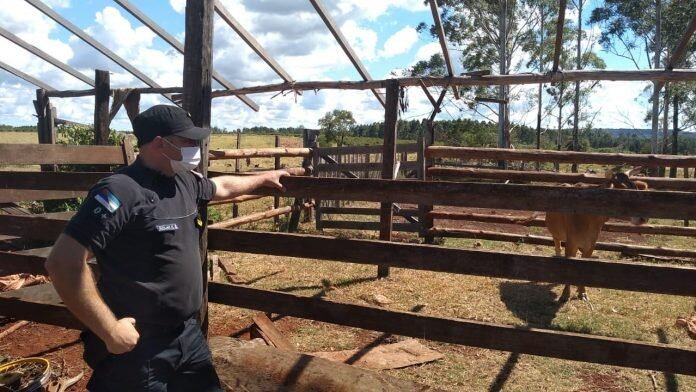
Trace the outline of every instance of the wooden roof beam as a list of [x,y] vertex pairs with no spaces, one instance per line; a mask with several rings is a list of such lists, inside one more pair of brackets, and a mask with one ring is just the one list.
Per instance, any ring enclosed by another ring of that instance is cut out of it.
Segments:
[[[454,70],[453,65],[447,45],[445,34],[437,4],[435,0],[429,0],[430,6],[439,40],[445,62],[449,76],[454,76]],[[452,86],[452,90],[456,99],[460,98],[458,90],[456,86]]]
[[34,55],[53,65],[74,77],[91,86],[94,87],[94,81],[74,68],[64,63],[33,45],[25,41],[16,35],[5,29],[0,26],[0,35]]
[[215,11],[244,41],[257,55],[273,69],[276,74],[282,78],[286,82],[293,82],[294,80],[270,55],[258,42],[230,13],[219,0],[215,0]]
[[[65,28],[124,69],[149,86],[155,88],[160,88],[161,86],[153,80],[134,67],[115,53],[104,46],[92,37],[49,7],[40,0],[24,0],[28,3],[63,27]],[[163,95],[167,98],[171,100],[170,95]]]
[[565,13],[567,5],[567,0],[559,0],[559,13],[556,26],[556,32],[554,52],[552,72],[558,72],[560,63],[560,58],[562,49],[563,37],[563,32],[565,24]]
[[[339,44],[355,67],[358,72],[362,77],[364,81],[372,81],[371,76],[342,33],[338,28],[335,21],[331,16],[321,1],[322,0],[310,0],[310,1],[338,43]],[[385,106],[385,97],[377,89],[373,89],[372,91],[382,105]]]
[[[128,0],[113,0],[144,25],[150,29],[167,43],[176,49],[179,53],[184,54],[184,45],[177,39],[165,30],[135,6]],[[213,71],[212,77],[225,88],[229,90],[235,90],[237,87],[223,77],[222,75],[215,71]],[[245,95],[239,95],[238,98],[253,110],[258,112],[259,106],[252,99]]]
[[1,61],[0,62],[0,68],[1,68],[14,75],[39,88],[49,91],[54,91],[56,89],[47,84],[21,71]]

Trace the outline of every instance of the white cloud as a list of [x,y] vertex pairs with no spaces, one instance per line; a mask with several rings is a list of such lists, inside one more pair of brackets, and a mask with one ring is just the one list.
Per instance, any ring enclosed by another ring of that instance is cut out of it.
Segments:
[[415,61],[427,60],[431,58],[434,54],[441,53],[441,48],[439,43],[435,42],[429,43],[424,45],[420,47],[416,53],[415,57]]
[[169,0],[169,2],[172,8],[178,13],[183,14],[185,10],[186,2],[186,0]]
[[380,57],[384,58],[388,58],[408,52],[415,45],[418,40],[418,34],[414,28],[407,26],[397,32],[387,39],[380,53]]
[[360,58],[368,61],[374,59],[376,54],[375,51],[378,38],[377,33],[373,30],[359,26],[355,21],[349,20],[342,25],[341,30],[357,54]]

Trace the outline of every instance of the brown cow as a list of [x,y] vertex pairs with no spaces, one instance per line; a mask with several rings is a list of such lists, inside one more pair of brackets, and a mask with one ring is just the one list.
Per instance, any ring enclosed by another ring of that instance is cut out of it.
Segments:
[[[601,230],[604,224],[609,218],[604,216],[576,213],[547,212],[545,220],[546,226],[553,237],[555,248],[556,256],[561,256],[561,242],[565,244],[565,257],[575,257],[579,249],[583,258],[590,258],[594,250]],[[610,188],[641,190],[648,190],[648,185],[643,181],[631,181],[627,173],[616,173],[609,178],[605,187]],[[560,303],[569,300],[571,290],[570,285],[566,285],[559,299]],[[578,299],[589,300],[584,286],[578,286]],[[641,225],[647,222],[647,218],[634,218],[630,222],[635,225]],[[591,187],[586,184],[575,184],[575,187],[582,188]],[[567,184],[563,186],[572,186]]]

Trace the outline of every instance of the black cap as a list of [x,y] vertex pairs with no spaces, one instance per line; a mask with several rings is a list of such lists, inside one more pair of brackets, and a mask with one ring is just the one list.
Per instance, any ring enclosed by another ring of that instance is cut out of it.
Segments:
[[193,122],[189,114],[183,109],[177,106],[169,105],[156,105],[144,111],[135,117],[132,122],[134,134],[137,138],[139,147],[148,143],[158,136],[164,137],[174,135],[194,140],[202,140],[210,135],[210,129],[196,127]]

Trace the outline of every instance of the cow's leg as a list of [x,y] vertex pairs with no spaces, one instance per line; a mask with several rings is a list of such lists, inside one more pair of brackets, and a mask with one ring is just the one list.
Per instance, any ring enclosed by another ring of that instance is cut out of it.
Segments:
[[[581,249],[581,253],[583,258],[591,258],[594,250],[595,244],[590,244],[592,245],[586,246],[587,247]],[[586,291],[586,287],[584,286],[578,286],[578,292],[577,290],[578,299],[580,299],[589,303],[589,298]]]
[[561,240],[554,237],[553,239],[555,248],[555,253],[557,257],[561,257],[562,256],[561,247]]
[[[573,258],[576,256],[578,249],[577,245],[569,241],[566,241],[565,246],[565,254],[566,258]],[[560,297],[559,298],[559,302],[563,303],[568,301],[571,293],[571,289],[570,285],[566,285]]]

